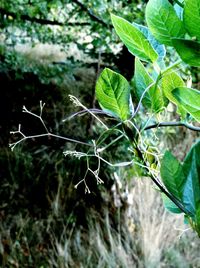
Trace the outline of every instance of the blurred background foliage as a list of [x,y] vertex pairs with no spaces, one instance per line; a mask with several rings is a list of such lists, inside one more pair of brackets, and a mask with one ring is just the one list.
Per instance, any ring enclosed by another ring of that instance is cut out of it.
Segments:
[[[61,120],[78,110],[69,100],[68,94],[75,95],[85,105],[90,108],[95,107],[95,82],[101,70],[105,67],[109,67],[121,73],[131,80],[134,68],[134,58],[122,45],[111,26],[110,11],[136,23],[144,23],[144,10],[147,1],[86,0],[0,0],[0,129],[1,133],[0,140],[1,149],[0,154],[0,267],[157,267],[198,267],[200,263],[198,252],[199,241],[189,231],[178,240],[181,230],[171,230],[180,225],[182,219],[171,216],[163,209],[160,199],[146,178],[143,184],[137,177],[137,171],[132,168],[115,169],[102,164],[100,178],[104,180],[104,185],[97,185],[94,176],[90,175],[86,178],[92,194],[85,194],[83,184],[76,189],[73,187],[84,177],[87,162],[69,156],[63,157],[63,150],[75,150],[84,151],[86,147],[60,140],[43,138],[27,141],[19,146],[12,153],[8,146],[9,142],[13,142],[14,138],[9,135],[10,131],[18,128],[20,122],[25,135],[34,135],[44,131],[39,121],[27,114],[22,113],[22,105],[39,114],[39,100],[46,103],[43,119],[53,133],[84,141],[90,141],[98,136],[103,130],[88,114],[65,122]],[[111,162],[128,160],[127,145],[123,140],[106,151],[105,156]],[[165,137],[167,144],[179,152],[181,147],[174,141],[177,135],[185,142],[180,144],[185,150],[194,137],[189,137],[180,129],[178,133],[168,130]],[[95,168],[97,163],[93,160],[90,165]],[[114,133],[109,139],[115,139]]]

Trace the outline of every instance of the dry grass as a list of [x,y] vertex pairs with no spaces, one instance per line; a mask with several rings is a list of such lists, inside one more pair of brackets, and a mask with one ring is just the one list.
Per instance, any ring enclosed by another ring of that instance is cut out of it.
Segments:
[[87,228],[79,226],[73,221],[73,217],[61,218],[64,216],[59,209],[59,202],[55,212],[54,209],[47,219],[39,220],[35,220],[29,216],[18,215],[9,218],[10,222],[3,222],[0,224],[1,234],[0,251],[3,259],[2,263],[2,267],[35,267],[70,268],[70,267],[91,268],[95,267],[102,268],[117,268],[136,267],[140,268],[169,267],[175,268],[200,267],[200,261],[199,252],[200,242],[198,237],[191,231],[181,232],[188,227],[183,225],[183,216],[170,214],[164,210],[159,193],[154,189],[148,179],[141,180],[136,178],[129,194],[129,206],[125,208],[121,207],[115,209],[114,214],[110,213],[108,208],[102,213],[90,209],[87,218]]
[[144,267],[159,267],[161,260],[166,249],[170,247],[176,241],[177,241],[180,234],[179,228],[184,229],[183,222],[183,217],[179,215],[173,215],[167,212],[163,207],[162,201],[160,195],[152,186],[151,182],[147,179],[141,180],[141,178],[135,182],[135,186],[132,190],[133,200],[133,205],[131,208],[132,214],[136,224],[137,228],[137,234],[141,242],[142,251],[144,256]]
[[97,268],[108,267],[112,268],[121,267],[125,268],[128,267],[143,267],[139,264],[141,263],[140,257],[135,254],[137,250],[136,244],[133,239],[127,231],[125,226],[121,226],[120,234],[112,226],[111,222],[109,218],[108,213],[105,214],[101,220],[101,224],[98,222],[97,224],[95,217],[93,219],[89,219],[89,229],[88,231],[81,229],[72,230],[71,235],[67,237],[65,232],[61,237],[60,240],[55,239],[54,248],[54,253],[50,256],[50,260],[49,262],[51,267],[61,267],[65,268],[72,267],[99,267]]
[[[148,180],[142,181],[138,179],[135,183],[130,194],[133,199],[132,205],[128,207],[125,217],[119,214],[119,225],[114,228],[111,220],[107,211],[100,217],[99,213],[93,212],[88,219],[89,227],[88,231],[79,228],[71,230],[71,234],[67,237],[65,231],[59,240],[55,238],[54,245],[54,252],[50,259],[51,267],[61,267],[65,268],[72,267],[125,267],[144,267],[148,268],[161,267],[199,267],[200,261],[198,254],[199,239],[190,231],[184,232],[188,226],[183,225],[183,216],[179,215],[170,214],[163,208],[162,201],[158,192],[152,188],[152,184]],[[120,207],[117,212],[120,212]]]

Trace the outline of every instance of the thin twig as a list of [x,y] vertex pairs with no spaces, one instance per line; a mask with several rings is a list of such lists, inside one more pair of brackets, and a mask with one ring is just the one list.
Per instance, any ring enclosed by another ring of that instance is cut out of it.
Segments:
[[98,153],[102,152],[103,151],[111,146],[119,140],[124,137],[124,134],[123,134],[119,136],[107,145],[105,147],[101,148],[99,148],[97,149]]
[[156,83],[154,82],[150,84],[143,92],[141,96],[137,107],[134,113],[131,117],[131,119],[135,117],[138,112],[140,107],[145,95],[150,88]]
[[99,120],[101,119],[99,118],[89,109],[80,102],[75,96],[71,95],[69,95],[70,100],[72,101],[75,106],[77,106],[81,107],[90,114],[103,125],[106,130],[110,130],[109,129],[102,121],[103,120]]
[[[87,112],[89,111],[86,111],[85,109],[74,113],[62,120],[62,122],[64,122],[68,120],[70,120],[76,116],[82,116],[89,113]],[[105,112],[105,111],[99,109],[93,108],[89,109],[88,110],[90,111],[94,114],[100,114],[108,116],[112,116],[110,114]]]

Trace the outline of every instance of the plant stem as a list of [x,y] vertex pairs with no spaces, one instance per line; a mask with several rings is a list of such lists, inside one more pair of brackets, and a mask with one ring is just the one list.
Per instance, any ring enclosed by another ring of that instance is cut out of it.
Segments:
[[162,73],[162,75],[166,73],[175,67],[182,63],[182,60],[180,59],[178,60],[174,63],[165,69]]
[[137,107],[134,112],[132,116],[131,117],[132,120],[136,115],[138,112],[140,108],[140,106],[144,97],[147,92],[152,86],[156,84],[156,82],[152,82],[143,92],[141,96],[138,104]]
[[156,61],[153,65],[154,68],[157,74],[161,73],[160,72],[160,68],[157,62]]
[[69,142],[71,142],[84,145],[88,146],[93,147],[93,145],[85,142],[62,136],[51,133],[50,132],[42,134],[33,135],[29,136],[25,136],[22,132],[18,132],[22,134],[23,138],[14,143],[8,145],[12,148],[11,149],[12,151],[15,147],[17,145],[23,141],[27,140],[28,139],[33,139],[43,137],[52,137],[57,138],[68,141]]
[[[186,209],[176,197],[165,189],[165,187],[161,184],[157,178],[155,178],[153,174],[146,168],[148,175],[153,182],[158,187],[160,191],[166,195],[182,212],[188,215],[192,216],[190,212]],[[135,142],[136,147],[135,145],[134,148],[138,151],[138,155],[140,159],[144,164],[146,166],[147,166],[143,157],[143,155],[139,148],[138,147]]]
[[[159,189],[159,190],[167,196],[182,212],[190,216],[192,216],[191,214],[182,204],[172,193],[168,192],[165,188],[161,183],[158,178],[155,177],[148,168],[148,166],[143,156],[143,154],[138,146],[138,143],[136,139],[134,138],[131,139],[129,134],[129,140],[131,144],[131,145],[137,152],[138,157],[145,167],[145,169],[147,172],[147,174],[153,182]],[[133,134],[134,136],[134,131]]]
[[152,128],[166,127],[171,126],[176,127],[176,126],[180,127],[182,126],[191,130],[195,131],[200,132],[200,127],[197,127],[184,122],[180,122],[182,121],[178,122],[162,122],[153,124],[146,127],[145,126],[144,130],[154,129]]

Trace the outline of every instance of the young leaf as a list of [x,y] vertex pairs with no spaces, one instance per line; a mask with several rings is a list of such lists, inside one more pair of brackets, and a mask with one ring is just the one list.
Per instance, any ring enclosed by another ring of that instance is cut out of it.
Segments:
[[128,81],[121,75],[107,68],[105,68],[98,79],[96,85],[96,96],[102,109],[110,113],[115,117],[119,118],[123,121],[128,119],[130,115],[130,89]]
[[181,106],[172,93],[172,90],[178,87],[184,87],[185,85],[184,81],[182,79],[178,74],[179,73],[169,71],[169,72],[163,74],[162,78],[160,82],[160,86],[166,98],[170,101],[178,106],[178,112],[180,113],[182,118],[186,118],[185,117],[187,113],[186,112]]
[[149,41],[152,46],[158,55],[159,56],[157,60],[160,61],[162,61],[164,58],[166,54],[166,50],[164,45],[160,44],[154,37],[151,33],[148,28],[142,25],[136,24],[138,23],[133,23],[134,26],[140,30]]
[[196,67],[200,66],[200,43],[192,40],[176,39],[174,38],[172,41],[175,48],[177,52],[183,61],[192,66],[196,66]]
[[161,165],[161,170],[160,168],[161,176],[162,180],[164,184],[170,193],[171,193],[180,200],[182,200],[183,191],[183,187],[186,179],[184,175],[182,166],[178,160],[172,155],[170,151],[166,151],[162,160]]
[[180,88],[175,88],[172,92],[172,94],[175,98],[180,105],[181,103],[181,107],[187,112],[194,118],[199,122],[200,122],[200,91],[193,89],[185,87],[178,87]]
[[187,209],[193,214],[195,214],[200,205],[200,156],[199,158],[200,152],[200,141],[198,141],[192,148],[186,157],[183,164],[183,170],[186,177],[186,182],[184,186],[183,198],[183,202],[186,208]]
[[198,0],[185,0],[183,18],[183,20],[185,28],[190,35],[191,37],[195,37],[198,39],[200,39],[200,1]]
[[173,7],[168,1],[169,0],[150,0],[147,5],[146,8],[146,18],[147,24],[150,30],[155,37],[160,43],[165,44],[171,46],[173,46],[171,39],[174,37],[181,37],[184,35],[185,31],[182,22],[178,17]]
[[158,55],[148,40],[140,30],[136,27],[126,20],[120,17],[116,16],[112,14],[111,17],[113,26],[114,26],[116,32],[122,41],[126,46],[132,54],[138,57],[142,60],[149,62],[154,62],[158,59]]
[[[154,81],[148,73],[145,68],[141,62],[137,57],[135,60],[135,68],[134,77],[132,81],[132,84],[134,88],[135,94],[138,100],[140,99],[143,93],[150,84],[152,84]],[[150,108],[155,112],[159,112],[163,107],[164,106],[162,93],[158,86],[157,87],[154,83],[149,89],[144,96],[142,103],[143,103],[144,107]]]

